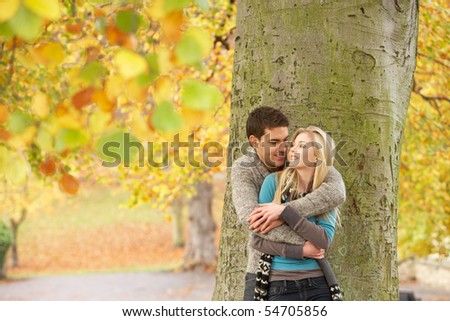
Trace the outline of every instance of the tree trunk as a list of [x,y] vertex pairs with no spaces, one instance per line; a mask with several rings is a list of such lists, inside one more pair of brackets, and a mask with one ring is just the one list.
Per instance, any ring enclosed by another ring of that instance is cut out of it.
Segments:
[[[291,134],[296,128],[316,125],[330,133],[337,143],[335,167],[343,174],[347,190],[347,201],[341,209],[343,228],[338,229],[329,257],[348,300],[398,300],[397,249],[397,199],[398,175],[402,136],[415,66],[418,20],[418,1],[406,0],[361,1],[301,0],[270,1],[238,0],[236,46],[232,90],[230,147],[246,142],[244,121],[251,109],[264,105],[279,108],[289,117]],[[241,300],[246,259],[244,249],[247,238],[232,208],[229,183],[225,200],[215,294],[214,300]]]
[[215,235],[216,225],[213,219],[212,212],[213,186],[209,183],[205,182],[199,182],[196,187],[196,195],[192,197],[189,203],[189,233],[184,260],[184,269],[189,270],[209,270],[215,267],[216,261],[216,250],[214,237]]
[[173,247],[183,247],[185,244],[183,232],[183,214],[182,216],[183,208],[183,200],[181,197],[176,199],[172,202],[172,208],[173,222],[172,220],[173,228],[173,239],[172,243]]
[[19,255],[18,250],[18,234],[20,226],[23,222],[25,219],[27,214],[27,210],[26,208],[22,208],[20,217],[17,221],[12,218],[10,218],[10,222],[12,235],[13,237],[13,241],[11,245],[11,251],[12,267],[20,267]]

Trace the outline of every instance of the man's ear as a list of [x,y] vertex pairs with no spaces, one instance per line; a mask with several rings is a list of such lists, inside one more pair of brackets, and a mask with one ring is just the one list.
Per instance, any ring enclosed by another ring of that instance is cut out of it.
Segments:
[[250,134],[249,139],[250,145],[253,147],[257,147],[258,141],[259,140],[255,137],[257,136],[251,135]]

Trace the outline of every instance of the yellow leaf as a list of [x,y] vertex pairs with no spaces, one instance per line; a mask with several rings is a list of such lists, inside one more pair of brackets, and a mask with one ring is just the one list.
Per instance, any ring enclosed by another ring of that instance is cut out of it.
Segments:
[[8,145],[16,149],[19,149],[24,148],[30,146],[32,142],[33,142],[36,135],[37,130],[35,126],[28,126],[22,133],[12,136],[8,141]]
[[58,0],[24,0],[24,2],[25,6],[36,14],[43,18],[46,18],[52,20],[56,20],[60,18],[61,16]]
[[110,101],[114,101],[116,99],[121,95],[123,91],[124,83],[122,78],[118,76],[112,76],[107,80],[106,84],[105,89],[107,96],[107,97]]
[[30,54],[33,59],[38,63],[46,66],[53,67],[58,65],[62,63],[65,57],[64,50],[61,44],[54,42],[50,43],[44,44],[30,50]]
[[159,73],[162,74],[168,73],[172,68],[173,64],[171,60],[171,53],[169,49],[164,47],[160,47],[159,50],[157,58]]
[[13,17],[17,12],[20,6],[20,0],[0,0],[0,23],[7,21]]
[[155,1],[145,2],[145,9],[144,9],[147,15],[153,20],[159,20],[164,17],[165,14],[164,9],[164,0],[157,0]]
[[143,103],[147,101],[148,95],[148,87],[146,86],[140,86],[135,79],[132,79],[125,83],[125,92],[128,99],[138,102],[142,102]]
[[10,155],[10,151],[4,146],[0,145],[0,177],[1,177],[7,172],[7,168],[10,161],[11,156]]
[[103,110],[97,109],[91,114],[91,115],[89,119],[89,127],[91,131],[93,134],[97,134],[103,132],[108,126],[112,118],[111,113],[102,111]]
[[136,53],[125,49],[121,49],[123,50],[119,50],[115,56],[114,60],[120,74],[124,79],[129,79],[137,76],[146,72],[148,68],[147,62],[146,62],[145,58]]
[[8,120],[9,112],[7,108],[6,105],[2,104],[0,104],[0,124],[6,122],[7,118]]
[[186,107],[181,108],[181,113],[184,123],[191,128],[205,124],[207,122],[208,118],[211,118],[211,113],[207,112],[208,111],[196,110],[190,109]]
[[5,174],[6,179],[11,183],[18,185],[24,185],[27,179],[29,170],[28,163],[19,155],[15,153],[12,154],[9,162],[7,166],[7,170]]
[[135,109],[132,113],[132,117],[130,125],[133,132],[133,134],[135,134],[137,138],[143,141],[151,141],[154,135],[153,134],[150,130],[147,123],[145,116],[144,116],[139,112],[140,111]]
[[97,104],[97,105],[101,110],[105,112],[109,112],[113,110],[115,107],[115,99],[111,100],[109,98],[106,92],[97,88],[92,95],[92,101]]
[[47,117],[50,111],[48,104],[48,100],[47,95],[46,95],[40,91],[38,91],[34,96],[32,100],[32,103],[31,108],[34,114],[38,116],[41,120]]
[[154,85],[154,98],[157,103],[158,103],[165,100],[171,100],[172,97],[174,93],[174,86],[173,81],[170,76],[160,76],[156,81]]

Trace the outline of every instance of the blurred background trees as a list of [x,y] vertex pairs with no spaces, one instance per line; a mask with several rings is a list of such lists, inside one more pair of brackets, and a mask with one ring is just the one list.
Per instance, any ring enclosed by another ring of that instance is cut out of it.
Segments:
[[[83,189],[89,193],[93,181],[108,187],[104,192],[126,204],[160,216],[165,223],[188,222],[190,201],[201,184],[213,184],[216,201],[223,198],[226,149],[229,137],[231,78],[234,44],[236,4],[234,0],[158,0],[148,1],[92,0],[88,1],[66,0],[3,0],[0,4],[0,178],[8,193],[1,195],[0,212],[1,219],[11,230],[15,223],[36,224],[34,218],[52,211],[42,210],[65,202],[67,211],[77,207],[80,199],[87,204]],[[402,149],[399,190],[399,255],[401,259],[433,253],[447,254],[449,250],[449,182],[448,124],[449,8],[444,0],[420,1],[419,19],[419,43],[415,81],[406,123]],[[130,142],[142,142],[144,156],[149,152],[148,142],[152,142],[154,160],[162,166],[139,166],[139,149],[135,146],[129,156],[122,149],[112,149],[123,159],[130,156],[130,162],[111,168],[101,166],[102,161],[112,161],[99,148],[106,142],[124,143],[124,133],[129,133]],[[190,157],[186,148],[170,147],[177,132],[181,142],[193,134],[193,141],[200,144],[193,155],[199,164],[186,162]],[[30,194],[41,192],[37,199],[29,202],[26,220],[20,206],[28,202],[22,192],[26,185],[35,187]],[[186,266],[214,266],[210,258],[203,262],[195,262],[202,255],[187,251]],[[213,221],[220,230],[220,201],[208,215],[207,230],[212,231]],[[194,233],[179,227],[176,244],[188,243],[196,244]],[[24,259],[37,250],[25,239]],[[187,163],[185,167],[174,166],[174,156]],[[207,148],[210,152],[209,165],[202,161]],[[145,222],[156,225],[161,222],[149,213],[152,218]],[[35,235],[26,225],[22,236]],[[208,209],[209,199],[202,196],[203,208]],[[115,190],[127,191],[125,197],[115,195]],[[198,216],[192,215],[190,223],[198,222]],[[216,257],[209,248],[208,258]],[[12,203],[11,192],[15,197],[15,207]],[[67,223],[78,225],[65,217]],[[183,200],[181,210],[177,202]]]

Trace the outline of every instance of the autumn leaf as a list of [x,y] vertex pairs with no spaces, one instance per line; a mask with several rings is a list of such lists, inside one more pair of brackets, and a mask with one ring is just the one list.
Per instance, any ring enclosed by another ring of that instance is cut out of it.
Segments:
[[183,12],[179,11],[174,11],[164,17],[161,23],[161,27],[163,36],[163,39],[169,42],[175,43],[179,41],[183,33],[182,27],[185,21]]
[[129,33],[135,33],[138,29],[141,23],[141,18],[136,12],[129,10],[125,11],[121,11],[117,13],[116,18],[116,26],[121,30],[124,32]]
[[57,66],[62,63],[65,57],[64,50],[61,44],[56,42],[53,42],[40,45],[35,48],[30,49],[30,54],[33,59],[38,63],[47,66],[52,67]]
[[188,80],[181,81],[182,93],[182,103],[184,107],[191,109],[204,111],[208,110],[213,109],[219,106],[223,103],[223,98],[222,94],[218,88],[209,84],[193,79]]
[[32,122],[32,120],[31,116],[27,113],[19,110],[15,110],[9,117],[7,123],[7,129],[13,134],[19,134],[23,132]]
[[59,181],[59,186],[61,190],[67,194],[71,195],[75,195],[78,193],[80,185],[78,180],[73,176],[69,174],[65,173],[64,173]]
[[0,23],[10,20],[17,12],[19,9],[21,2],[21,0],[0,0]]
[[70,129],[64,128],[58,133],[55,139],[55,146],[56,152],[60,153],[68,149],[73,149],[78,148],[87,144],[89,140],[84,131],[75,129]]
[[59,6],[59,0],[23,0],[25,6],[40,17],[45,18],[51,20],[56,20],[60,18],[61,14]]
[[164,75],[166,76],[162,76],[157,79],[154,85],[154,98],[157,103],[161,102],[165,100],[169,100],[173,96],[175,84],[171,77]]
[[91,102],[92,104],[92,96],[95,90],[91,87],[87,87],[89,88],[83,89],[81,90],[72,96],[72,103],[74,107],[80,110],[81,109],[85,106],[90,104]]
[[155,129],[164,132],[175,132],[181,129],[183,122],[181,117],[179,113],[175,111],[173,104],[167,101],[164,101],[156,106],[154,113],[152,117],[152,124]]
[[212,47],[212,42],[210,38],[210,34],[206,31],[198,28],[194,28],[187,31],[177,45],[176,44],[175,52],[177,59],[181,64],[192,66],[196,66],[200,64],[203,57],[209,54]]
[[56,164],[54,159],[52,158],[47,158],[39,164],[39,169],[42,174],[46,176],[51,176],[55,174],[56,172]]
[[95,149],[96,153],[104,162],[113,163],[117,166],[120,164],[124,164],[127,166],[132,162],[136,161],[139,151],[140,153],[139,149],[135,147],[131,148],[130,145],[136,146],[137,143],[140,143],[138,139],[134,136],[121,130],[115,130],[110,132],[103,135],[102,137],[98,139],[95,145]]
[[114,58],[114,61],[118,69],[120,75],[125,79],[129,79],[137,76],[148,71],[148,66],[145,58],[136,53],[126,49],[122,49],[117,52]]
[[4,123],[8,119],[9,113],[8,109],[7,109],[6,105],[2,104],[0,104],[0,124]]
[[29,168],[28,164],[19,154],[15,153],[10,153],[9,157],[9,161],[6,165],[7,169],[5,173],[5,177],[7,181],[15,185],[19,185],[20,186],[26,183],[28,176]]
[[35,14],[24,6],[20,6],[20,7],[17,13],[12,19],[8,21],[8,25],[14,33],[22,38],[27,41],[31,41],[35,40],[42,30],[43,20],[41,17]]
[[115,106],[115,102],[112,100],[110,100],[104,90],[98,89],[97,89],[93,92],[92,96],[92,100],[102,111],[107,112],[114,110]]
[[47,95],[46,95],[40,91],[38,91],[33,97],[31,107],[31,109],[36,116],[38,116],[38,118],[43,119],[47,117],[50,111],[50,109],[48,103],[48,99]]

